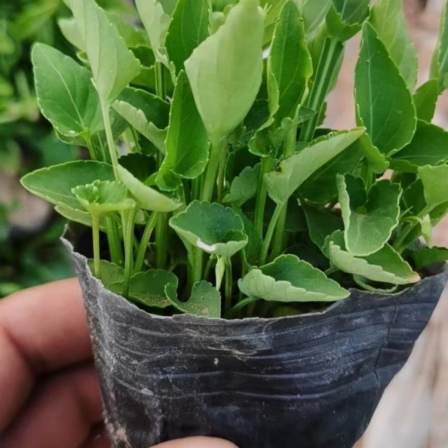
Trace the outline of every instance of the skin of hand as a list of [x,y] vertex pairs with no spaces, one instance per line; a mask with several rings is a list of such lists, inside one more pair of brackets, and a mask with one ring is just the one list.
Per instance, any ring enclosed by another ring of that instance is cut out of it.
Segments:
[[[0,302],[0,447],[8,448],[111,448],[103,427],[99,383],[93,366],[91,347],[78,280],[66,280],[21,292]],[[160,444],[156,448],[236,448],[233,444],[215,439],[197,437]]]

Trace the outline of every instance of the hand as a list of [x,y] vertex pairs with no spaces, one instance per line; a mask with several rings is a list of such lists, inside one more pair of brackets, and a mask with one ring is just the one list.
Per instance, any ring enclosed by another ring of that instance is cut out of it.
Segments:
[[[110,444],[103,429],[99,385],[92,361],[92,355],[79,284],[76,280],[67,280],[21,292],[0,302],[0,447],[8,448],[109,448]],[[203,438],[193,438],[161,444],[157,448],[231,448],[235,445],[219,440]]]

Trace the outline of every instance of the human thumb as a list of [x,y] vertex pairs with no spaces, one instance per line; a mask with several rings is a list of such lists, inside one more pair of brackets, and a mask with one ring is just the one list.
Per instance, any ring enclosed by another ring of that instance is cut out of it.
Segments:
[[204,437],[192,437],[163,443],[151,448],[239,448],[232,443],[220,439]]

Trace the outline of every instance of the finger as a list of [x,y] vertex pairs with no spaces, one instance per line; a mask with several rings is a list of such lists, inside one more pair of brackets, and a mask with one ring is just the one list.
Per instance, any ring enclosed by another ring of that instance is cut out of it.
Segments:
[[91,351],[79,284],[76,280],[68,280],[21,292],[0,302],[0,351],[2,358],[0,365],[0,395],[2,402],[0,409],[0,432],[5,428],[16,414],[29,394],[36,374],[53,370],[90,359]]
[[102,419],[100,394],[97,376],[92,366],[85,366],[50,377],[36,392],[29,405],[19,417],[12,427],[7,430],[1,445],[4,448],[32,447],[37,448],[78,448],[87,440],[92,430]]
[[191,438],[181,439],[174,441],[163,443],[159,445],[152,447],[155,448],[238,448],[234,444],[220,439],[204,437],[193,437]]
[[104,428],[100,431],[95,431],[95,433],[91,435],[87,441],[83,446],[82,444],[82,448],[111,448],[111,444],[106,432]]

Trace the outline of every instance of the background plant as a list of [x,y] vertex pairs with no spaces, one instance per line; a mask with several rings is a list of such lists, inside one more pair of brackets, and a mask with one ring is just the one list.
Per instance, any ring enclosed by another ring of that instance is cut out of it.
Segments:
[[[39,106],[63,141],[87,147],[91,160],[59,164],[24,177],[23,183],[29,190],[53,203],[61,215],[92,228],[92,268],[108,287],[151,311],[170,313],[176,310],[212,317],[298,313],[306,302],[332,302],[346,298],[350,286],[389,291],[418,281],[436,263],[446,261],[447,249],[432,247],[431,230],[447,211],[446,183],[448,168],[447,132],[431,123],[437,100],[446,87],[447,29],[443,20],[430,80],[416,90],[417,57],[406,30],[401,1],[323,0],[214,2],[212,11],[208,0],[136,1],[142,29],[131,21],[113,20],[91,0],[69,0],[73,18],[65,19],[61,28],[77,50],[77,61],[42,43],[32,49]],[[347,39],[361,32],[362,44],[355,75],[358,128],[339,132],[322,128],[327,98],[337,79]]]

